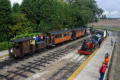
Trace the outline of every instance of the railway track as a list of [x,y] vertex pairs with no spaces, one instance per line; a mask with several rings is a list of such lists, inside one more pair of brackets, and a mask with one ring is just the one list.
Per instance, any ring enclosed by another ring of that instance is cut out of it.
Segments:
[[[67,79],[71,74],[72,76],[72,74],[84,61],[85,60],[86,60],[88,56],[81,56],[81,59],[77,61],[77,59],[73,59],[75,60],[71,62],[66,64],[66,65],[61,68],[51,76],[48,80],[67,80]],[[79,57],[80,57],[80,56],[79,55]],[[76,62],[75,63],[75,61],[76,61]]]
[[[19,59],[17,60],[9,59],[2,62],[0,62],[0,80],[23,80],[27,78],[31,75],[37,72],[38,71],[40,71],[49,64],[50,64],[56,60],[57,60],[61,57],[64,56],[73,50],[79,47],[84,39],[88,39],[90,37],[88,36],[86,37],[81,40],[79,40],[73,44],[71,44],[65,47],[58,49],[54,51],[50,51],[50,53],[48,50],[48,54],[41,56],[39,56],[40,54],[36,56],[32,57],[28,59]],[[71,68],[76,66],[76,67],[80,65],[76,65],[81,63],[73,63],[73,65],[70,65],[70,63],[66,65]],[[75,69],[72,69],[69,71],[73,70]],[[62,68],[65,69],[65,68],[66,67]],[[61,76],[64,77],[66,76]]]

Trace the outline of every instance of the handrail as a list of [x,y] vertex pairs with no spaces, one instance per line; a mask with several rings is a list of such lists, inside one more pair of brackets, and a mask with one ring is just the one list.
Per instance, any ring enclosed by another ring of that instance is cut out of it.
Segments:
[[104,78],[103,80],[106,80],[108,75],[109,68],[111,63],[112,56],[115,46],[116,42],[113,43],[112,52],[110,54],[110,61],[108,63],[108,68],[107,68],[105,73]]

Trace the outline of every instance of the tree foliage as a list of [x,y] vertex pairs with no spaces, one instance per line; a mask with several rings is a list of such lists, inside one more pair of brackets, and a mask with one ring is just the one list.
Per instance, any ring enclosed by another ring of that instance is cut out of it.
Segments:
[[0,0],[0,41],[7,40],[9,35],[9,33],[7,33],[11,30],[9,30],[9,26],[11,22],[11,8],[10,1],[8,0]]
[[20,12],[20,5],[18,3],[14,3],[12,8],[12,12],[16,13]]
[[32,23],[29,21],[28,20],[25,15],[26,14],[20,13],[14,13],[13,12],[12,17],[13,21],[12,19],[11,33],[13,35],[19,34],[30,33],[32,32]]
[[10,24],[11,16],[11,8],[10,1],[8,0],[0,0],[0,25],[6,24]]
[[[49,31],[56,30],[62,30],[66,28],[74,28],[79,27],[88,23],[91,22],[97,21],[101,16],[103,12],[104,11],[100,8],[98,8],[98,7],[95,0],[23,0],[22,4],[20,5],[17,3],[14,4],[12,8],[10,5],[10,1],[8,0],[0,0],[0,25],[4,25],[2,26],[0,26],[1,27],[0,29],[1,31],[5,31],[4,30],[9,32],[9,36],[12,37],[17,34],[17,35],[27,33],[37,33]],[[0,38],[3,36],[1,34],[4,34],[6,36],[8,35],[4,32],[2,32],[0,35]],[[6,38],[4,37],[5,39],[0,39],[0,42],[1,41],[6,40]]]

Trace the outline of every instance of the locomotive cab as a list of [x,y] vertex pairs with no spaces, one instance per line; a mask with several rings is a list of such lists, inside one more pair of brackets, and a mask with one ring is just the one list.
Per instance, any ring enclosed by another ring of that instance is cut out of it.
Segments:
[[9,48],[9,55],[14,58],[22,57],[26,54],[31,52],[31,45],[30,47],[31,43],[30,45],[30,40],[33,40],[33,38],[24,38],[15,40],[10,41],[12,42],[12,48]]
[[18,56],[14,53],[19,53],[21,50],[20,45],[19,47],[20,43],[14,43],[13,41],[12,46],[13,47],[9,49],[9,55],[12,57],[16,57]]

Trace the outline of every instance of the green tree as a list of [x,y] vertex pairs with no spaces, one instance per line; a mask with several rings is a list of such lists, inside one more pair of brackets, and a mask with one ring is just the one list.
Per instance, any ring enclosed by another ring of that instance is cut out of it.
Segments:
[[9,27],[10,23],[11,25],[11,8],[10,1],[8,0],[0,0],[0,41],[7,40],[9,35],[10,34],[6,34],[9,30],[10,32]]
[[23,0],[23,2],[21,6],[22,13],[26,14],[27,18],[36,26],[32,29],[34,29],[34,32],[38,32],[43,31],[43,32],[49,30],[56,30],[63,29],[67,27],[68,28],[81,27],[79,26],[84,25],[90,22],[96,21],[98,18],[102,13],[102,9],[99,9],[97,5],[95,0],[65,0],[67,1],[61,0]]
[[107,16],[106,15],[102,15],[101,19],[107,19]]
[[18,3],[14,3],[12,8],[12,12],[18,13],[19,11],[20,13],[20,5]]
[[8,0],[0,0],[0,25],[6,24],[10,24],[11,18],[11,8],[10,1]]
[[29,21],[28,20],[25,15],[26,14],[20,13],[13,13],[12,16],[12,22],[11,31],[11,35],[22,34],[26,33],[30,33],[34,31],[32,31],[33,24]]
[[98,19],[98,15],[99,17],[102,13],[102,9],[99,9],[97,5],[95,0],[70,0],[68,1],[71,6],[72,12],[71,11],[72,15],[72,23],[74,27],[76,27],[87,24],[87,23],[95,21]]
[[59,0],[35,0],[37,1],[29,0],[24,0],[21,6],[21,8],[22,12],[26,14],[28,19],[33,23],[37,25],[36,26],[35,31],[37,32],[46,30],[55,29],[61,29],[60,25],[61,26],[62,26],[64,22],[65,18],[65,14],[63,13],[64,9],[64,2]]

